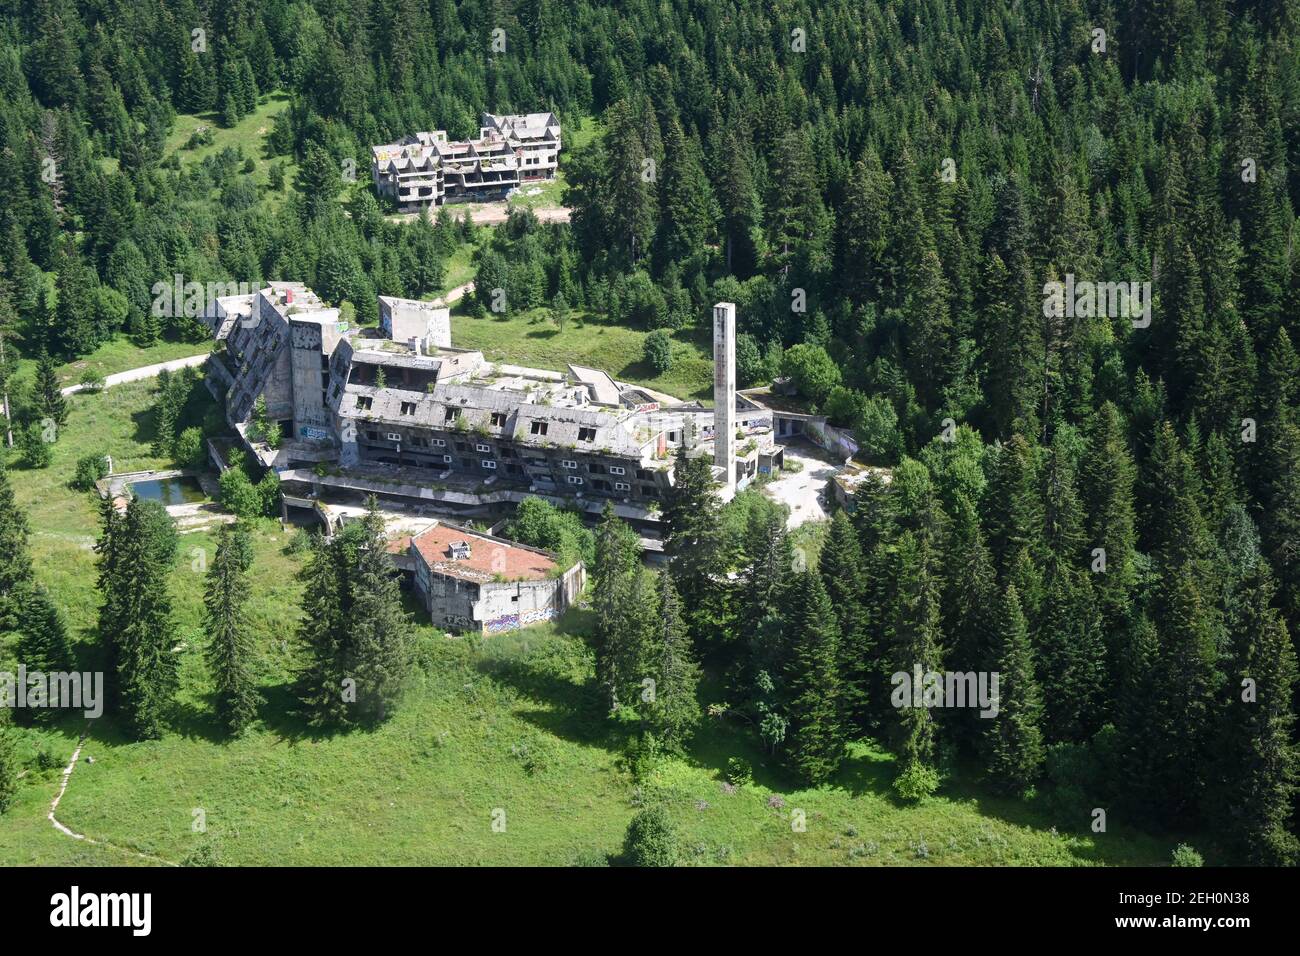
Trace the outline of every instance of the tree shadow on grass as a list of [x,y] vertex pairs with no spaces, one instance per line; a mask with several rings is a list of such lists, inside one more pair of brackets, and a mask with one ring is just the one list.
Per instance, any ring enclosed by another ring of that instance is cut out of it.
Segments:
[[307,741],[318,742],[353,733],[367,733],[367,727],[344,728],[313,725],[296,694],[292,682],[287,682],[259,688],[261,699],[257,715],[259,720],[267,730],[292,744]]
[[548,340],[553,338],[560,334],[558,329],[551,328],[549,329],[538,329],[529,331],[525,333],[525,337],[533,339],[541,339]]

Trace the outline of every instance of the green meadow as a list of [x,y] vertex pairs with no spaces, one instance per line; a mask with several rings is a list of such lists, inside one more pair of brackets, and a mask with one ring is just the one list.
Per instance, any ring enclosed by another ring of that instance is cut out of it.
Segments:
[[[208,530],[183,534],[171,580],[182,680],[165,738],[136,744],[121,737],[110,716],[88,724],[79,714],[19,731],[26,769],[16,802],[0,819],[0,865],[183,863],[258,864],[594,864],[618,856],[627,824],[641,802],[663,799],[679,826],[687,862],[700,865],[1162,864],[1174,842],[1145,837],[1112,820],[1108,834],[1057,832],[1032,804],[995,798],[962,784],[916,807],[899,804],[891,793],[892,758],[867,742],[857,743],[834,783],[812,791],[795,787],[742,724],[708,717],[686,759],[667,759],[638,780],[624,757],[631,729],[604,717],[594,683],[588,612],[577,608],[556,623],[494,638],[451,638],[425,625],[417,625],[418,662],[398,714],[377,730],[338,734],[314,732],[295,716],[289,685],[302,657],[294,639],[300,589],[290,535],[269,519],[256,526],[252,605],[263,706],[255,729],[237,741],[225,740],[213,719],[200,622],[203,562],[213,554],[214,538]],[[9,475],[32,527],[31,548],[39,578],[64,608],[82,669],[99,667],[93,542],[97,533],[97,502],[67,487],[77,457],[107,451],[120,471],[166,465],[151,455],[153,382],[72,397],[70,419],[46,471],[11,468]],[[66,837],[46,819],[64,767],[83,728],[90,735],[57,814],[60,821],[99,844]],[[724,788],[724,771],[733,756],[753,765],[753,781]],[[0,662],[13,666],[13,636],[0,637]],[[598,342],[599,330],[567,328],[564,336]],[[701,691],[705,705],[721,698],[708,681]],[[571,355],[600,365],[591,351]]]

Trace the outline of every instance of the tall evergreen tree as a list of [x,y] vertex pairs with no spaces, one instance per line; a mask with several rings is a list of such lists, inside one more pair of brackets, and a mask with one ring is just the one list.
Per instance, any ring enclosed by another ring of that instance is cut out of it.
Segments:
[[111,503],[105,509],[108,515],[99,544],[101,605],[98,632],[107,646],[115,671],[115,700],[130,732],[137,740],[161,736],[164,718],[178,683],[178,662],[173,651],[175,636],[168,582],[176,547],[175,529],[160,503],[132,498],[120,517]]
[[869,714],[869,694],[872,689],[871,673],[875,668],[874,646],[865,616],[863,557],[857,535],[845,511],[839,510],[832,518],[829,531],[819,558],[819,572],[837,620],[839,636],[836,666],[843,703],[841,717],[846,727],[864,728]]
[[228,524],[221,528],[215,558],[206,578],[204,628],[208,638],[205,658],[216,686],[218,715],[227,731],[235,735],[241,734],[255,716],[258,700],[250,665],[253,652],[251,626],[246,609],[250,591],[247,569],[246,543],[241,541],[242,528]]
[[1254,865],[1295,866],[1300,859],[1300,841],[1287,829],[1300,776],[1300,759],[1294,737],[1295,719],[1293,700],[1297,677],[1296,655],[1284,621],[1272,605],[1274,588],[1265,562],[1257,561],[1235,598],[1230,627],[1229,677],[1215,723],[1218,728],[1213,751],[1204,758],[1213,761],[1216,772],[1208,794],[1208,821],[1225,835],[1241,859]]
[[0,708],[0,814],[6,812],[12,804],[18,789],[18,776],[20,768],[17,752],[16,735],[11,725],[11,719],[7,708]]
[[807,570],[796,577],[791,594],[792,606],[786,629],[787,661],[783,678],[790,722],[786,740],[787,763],[809,785],[820,785],[835,773],[843,758],[844,743],[840,712],[841,706],[837,665],[839,633],[834,609],[816,570]]
[[989,720],[984,739],[985,769],[995,788],[1009,793],[1022,793],[1032,786],[1041,771],[1045,755],[1041,727],[1042,705],[1027,624],[1014,586],[1007,586],[999,605],[994,639],[996,668],[999,678],[997,714]]
[[658,619],[652,643],[651,655],[657,674],[654,700],[647,709],[648,722],[658,738],[670,747],[679,747],[689,740],[700,720],[700,710],[696,694],[700,676],[700,669],[693,656],[690,640],[683,618],[681,603],[670,574],[662,571],[657,577]]
[[63,617],[44,589],[38,586],[29,591],[20,612],[18,653],[19,659],[28,671],[57,672],[67,672],[73,668],[73,654]]
[[55,364],[49,353],[43,350],[38,357],[36,373],[34,403],[39,418],[51,420],[61,429],[66,425],[68,418],[67,403],[62,393]]
[[28,523],[25,515],[18,507],[2,456],[0,456],[0,629],[8,629],[16,626],[18,612],[23,603],[23,597],[29,588],[33,578],[30,554],[28,550]]

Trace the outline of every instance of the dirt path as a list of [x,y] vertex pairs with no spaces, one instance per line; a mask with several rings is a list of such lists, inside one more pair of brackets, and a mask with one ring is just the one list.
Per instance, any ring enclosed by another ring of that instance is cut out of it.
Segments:
[[[506,202],[485,204],[468,204],[459,208],[455,204],[431,210],[431,216],[436,216],[436,209],[447,208],[455,220],[462,219],[465,211],[469,212],[476,225],[499,225],[505,223],[508,218],[510,209]],[[553,207],[550,206],[532,209],[540,222],[569,222],[571,217],[571,209],[563,206]],[[387,221],[397,223],[415,221],[422,213],[396,213],[386,217]]]
[[88,736],[88,730],[81,735],[67,767],[63,770],[59,789],[51,804],[50,810],[47,816],[55,829],[69,837],[86,842],[87,844],[100,846],[131,855],[149,862],[169,866],[176,866],[177,864],[148,854],[115,845],[106,841],[93,839],[84,834],[73,830],[58,820],[55,814],[59,804],[66,791],[72,774],[76,767],[85,742]]

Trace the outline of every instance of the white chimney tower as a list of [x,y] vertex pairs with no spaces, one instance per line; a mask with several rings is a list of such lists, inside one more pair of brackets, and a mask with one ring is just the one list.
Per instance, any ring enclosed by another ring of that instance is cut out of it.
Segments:
[[735,492],[736,423],[735,401],[735,303],[720,302],[714,305],[714,428],[715,464],[724,469],[725,499],[729,499]]

